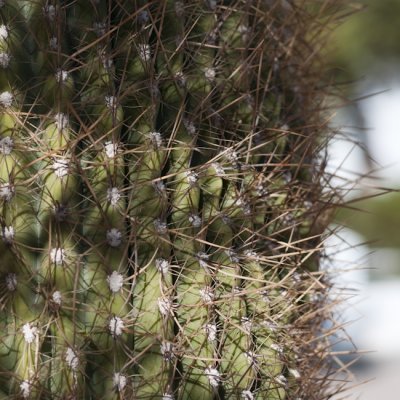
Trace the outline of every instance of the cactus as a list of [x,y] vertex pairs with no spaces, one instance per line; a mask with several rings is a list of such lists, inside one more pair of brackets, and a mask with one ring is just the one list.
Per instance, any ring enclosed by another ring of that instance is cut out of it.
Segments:
[[322,399],[323,384],[316,388],[312,371],[323,356],[314,345],[325,312],[315,293],[326,293],[318,264],[322,228],[319,217],[329,203],[329,193],[321,188],[323,169],[319,148],[324,146],[325,127],[317,105],[322,98],[318,74],[303,61],[314,60],[313,42],[308,34],[317,24],[317,14],[306,6],[277,1],[212,0],[174,1],[117,0],[35,1],[4,0],[0,2],[0,300],[0,398],[31,399],[201,399]]

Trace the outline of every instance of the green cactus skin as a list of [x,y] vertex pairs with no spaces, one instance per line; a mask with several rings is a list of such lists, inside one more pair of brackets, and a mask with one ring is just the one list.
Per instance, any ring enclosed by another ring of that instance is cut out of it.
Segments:
[[323,133],[319,113],[309,104],[319,78],[292,71],[314,52],[304,27],[316,23],[306,6],[266,0],[153,0],[78,0],[70,2],[55,0],[0,0],[0,399],[53,399],[268,400],[323,399],[322,393],[304,382],[303,375],[316,356],[311,344],[319,327],[310,323],[310,316],[325,314],[311,298],[321,277],[315,255],[321,237],[316,218],[325,202],[318,178],[324,169],[314,152]]

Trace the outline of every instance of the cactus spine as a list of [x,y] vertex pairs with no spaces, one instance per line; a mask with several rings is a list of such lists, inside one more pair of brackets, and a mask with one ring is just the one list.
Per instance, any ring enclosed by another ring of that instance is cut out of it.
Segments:
[[304,33],[295,28],[313,21],[305,7],[278,1],[244,0],[147,1],[137,0],[18,1],[0,0],[0,280],[0,390],[0,398],[43,399],[270,399],[321,398],[317,388],[310,389],[303,379],[316,356],[311,343],[317,326],[310,323],[310,315],[323,314],[312,295],[320,287],[316,253],[321,234],[312,229],[324,204],[319,177],[323,170],[316,154],[322,131],[318,112],[308,96],[319,81],[298,67],[305,56],[313,56]]

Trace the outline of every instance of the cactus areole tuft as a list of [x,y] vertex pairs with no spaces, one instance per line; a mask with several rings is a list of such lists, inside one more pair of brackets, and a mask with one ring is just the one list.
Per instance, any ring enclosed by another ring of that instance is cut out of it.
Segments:
[[326,285],[318,266],[324,210],[329,203],[329,193],[322,188],[326,128],[321,114],[322,90],[312,32],[319,30],[318,4],[272,0],[174,1],[116,0],[34,1],[2,0],[0,10],[0,399],[174,399],[178,400],[239,399],[322,399],[324,384],[317,379],[324,355],[317,338],[325,313],[323,303]]

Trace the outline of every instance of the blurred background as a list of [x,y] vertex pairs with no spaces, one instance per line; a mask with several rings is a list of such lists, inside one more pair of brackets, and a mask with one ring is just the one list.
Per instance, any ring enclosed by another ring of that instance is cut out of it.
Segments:
[[[345,340],[345,335],[331,337],[334,344],[334,354],[340,363],[350,363],[350,377],[343,376],[344,381],[349,379],[348,390],[333,398],[369,400],[380,398],[387,400],[400,400],[400,191],[400,90],[400,0],[358,0],[346,3],[344,13],[355,13],[342,21],[332,38],[327,54],[333,67],[332,76],[338,96],[334,100],[342,105],[331,123],[339,132],[330,144],[328,170],[334,176],[331,181],[345,205],[336,213],[335,224],[329,228],[335,232],[327,242],[328,268],[332,269],[336,289],[332,294],[346,300],[336,310],[337,319],[342,323],[352,341]],[[347,354],[355,348],[359,351],[359,355]]]

